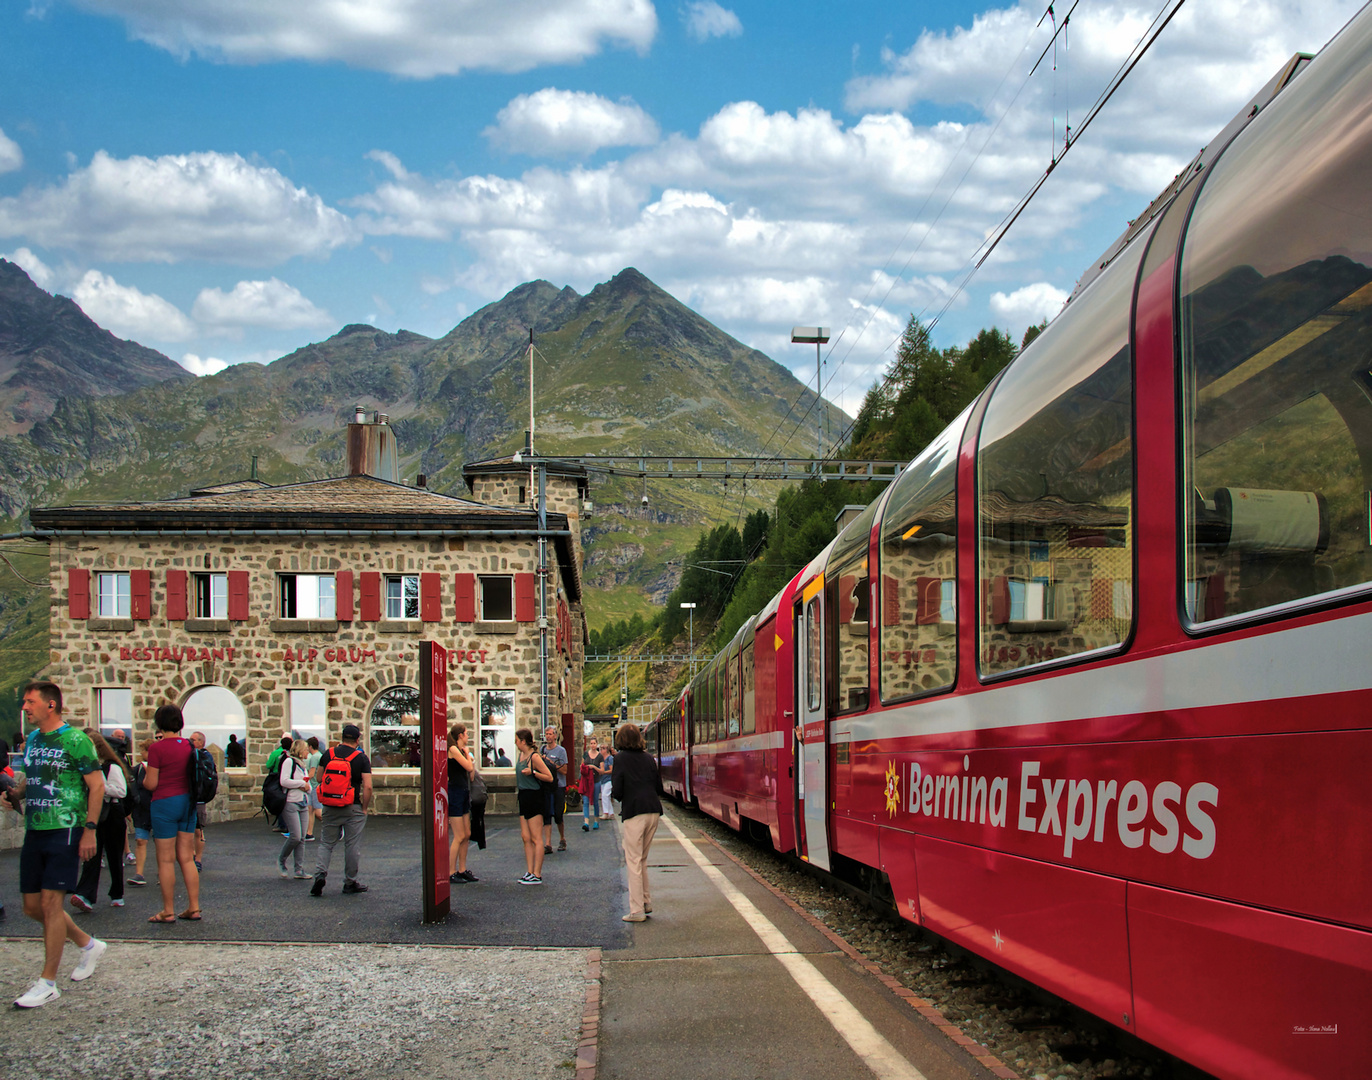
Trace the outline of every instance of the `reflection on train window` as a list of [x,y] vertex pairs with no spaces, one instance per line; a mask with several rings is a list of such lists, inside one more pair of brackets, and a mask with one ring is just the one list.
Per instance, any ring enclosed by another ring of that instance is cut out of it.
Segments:
[[1127,336],[1132,289],[1142,244],[1135,242],[1008,368],[994,392],[981,429],[978,470],[980,671],[992,676],[1067,657],[1121,646],[1131,632],[1131,603],[1117,604],[1119,594],[1132,595],[1133,434],[1132,429],[1132,359]]
[[834,710],[842,712],[866,708],[869,700],[869,672],[868,661],[870,633],[868,559],[865,552],[845,566],[834,568],[830,580],[836,583],[835,611],[837,620],[834,650],[835,669],[828,684]]
[[957,455],[970,406],[902,472],[884,509],[880,546],[880,672],[882,701],[890,702],[950,687],[956,676],[956,514],[955,491]]
[[1181,285],[1185,509],[1185,616],[1194,624],[1273,608],[1364,585],[1369,581],[1368,490],[1372,485],[1372,194],[1366,178],[1372,169],[1372,141],[1349,130],[1352,123],[1366,127],[1372,119],[1342,112],[1349,78],[1372,87],[1372,74],[1313,65],[1299,77],[1334,80],[1340,93],[1280,97],[1252,123],[1320,135],[1308,153],[1281,160],[1253,160],[1252,140],[1238,139],[1226,152],[1201,191],[1185,241]]
[[739,659],[737,654],[730,654],[727,666],[727,688],[728,692],[727,711],[727,732],[730,737],[740,735],[741,715],[741,676]]

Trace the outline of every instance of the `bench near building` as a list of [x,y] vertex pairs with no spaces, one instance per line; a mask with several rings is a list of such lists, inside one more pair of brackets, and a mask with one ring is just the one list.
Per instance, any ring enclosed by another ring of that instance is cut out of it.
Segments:
[[530,467],[507,458],[467,465],[463,477],[484,502],[455,498],[369,476],[379,461],[365,446],[392,445],[383,423],[350,423],[350,476],[279,486],[252,480],[192,491],[188,497],[160,501],[34,509],[34,533],[49,541],[52,594],[49,677],[64,689],[67,719],[78,726],[131,729],[138,758],[152,737],[152,714],[164,702],[181,705],[190,730],[202,730],[227,771],[228,797],[215,800],[215,817],[246,816],[258,810],[264,761],[286,731],[334,745],[345,722],[358,723],[375,770],[376,813],[415,813],[418,808],[418,643],[430,639],[449,649],[449,716],[468,726],[489,783],[498,791],[510,772],[493,767],[497,749],[512,757],[514,729],[538,724],[545,684],[548,716],[569,737],[581,728],[584,640],[579,519],[587,482],[583,468],[546,463],[546,548],[540,552],[539,514],[530,504]]

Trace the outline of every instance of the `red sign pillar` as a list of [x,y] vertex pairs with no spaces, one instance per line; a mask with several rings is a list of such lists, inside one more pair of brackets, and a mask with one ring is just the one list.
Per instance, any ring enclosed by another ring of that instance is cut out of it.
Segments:
[[424,887],[423,891],[424,923],[443,921],[449,913],[450,901],[447,778],[447,732],[448,728],[447,649],[425,640],[419,646],[420,676],[421,812]]

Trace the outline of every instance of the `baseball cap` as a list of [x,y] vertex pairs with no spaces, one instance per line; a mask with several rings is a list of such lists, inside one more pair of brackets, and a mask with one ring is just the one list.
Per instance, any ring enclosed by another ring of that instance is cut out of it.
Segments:
[[341,734],[344,739],[356,739],[360,738],[361,732],[358,726],[349,722],[343,726]]

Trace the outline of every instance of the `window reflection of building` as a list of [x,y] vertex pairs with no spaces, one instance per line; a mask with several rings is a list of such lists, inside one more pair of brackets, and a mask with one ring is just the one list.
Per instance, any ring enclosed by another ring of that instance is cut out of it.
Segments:
[[515,694],[513,690],[483,689],[477,691],[481,758],[480,765],[484,768],[494,766],[498,750],[503,750],[507,756],[512,756],[515,725]]
[[207,747],[217,751],[220,761],[231,734],[236,736],[238,742],[246,747],[247,722],[244,707],[235,694],[227,688],[215,685],[205,685],[194,689],[181,706],[187,732],[200,731],[205,734]]
[[396,686],[383,691],[371,708],[368,727],[370,738],[368,752],[373,768],[410,768],[413,750],[417,747],[420,732],[419,723],[420,697],[418,687]]

